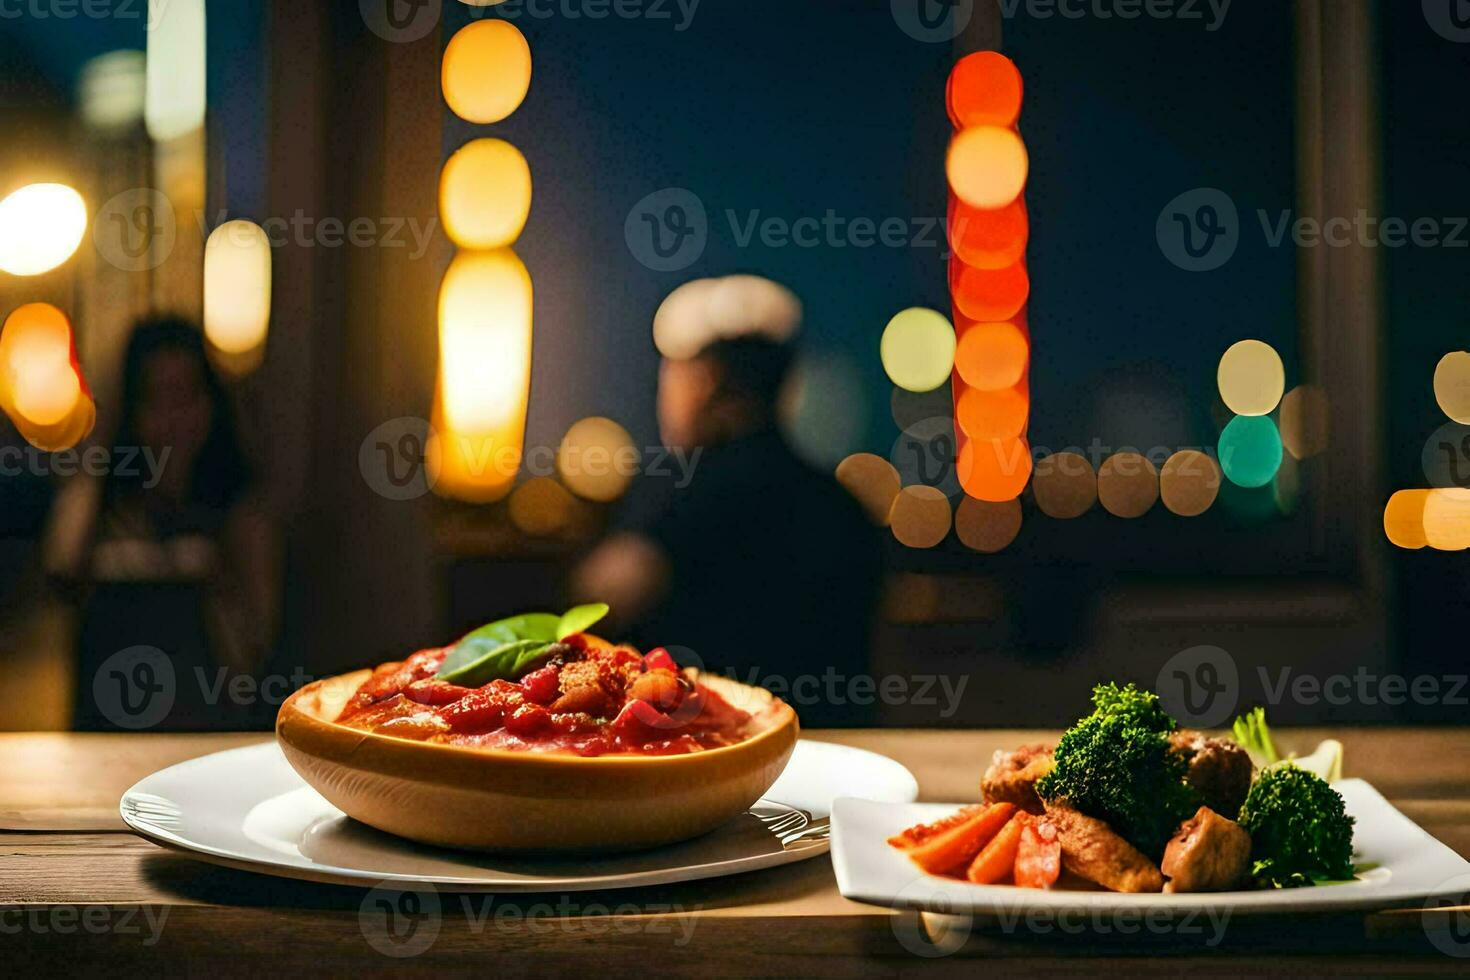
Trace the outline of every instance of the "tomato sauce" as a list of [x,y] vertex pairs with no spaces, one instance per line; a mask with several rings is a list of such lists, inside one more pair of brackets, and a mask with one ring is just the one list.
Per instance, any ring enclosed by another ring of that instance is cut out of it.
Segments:
[[752,717],[680,671],[662,647],[644,656],[627,647],[601,647],[574,636],[558,646],[546,663],[515,681],[497,680],[473,689],[433,679],[449,650],[423,650],[402,661],[383,664],[356,690],[337,719],[338,723],[384,735],[460,746],[597,756],[613,754],[670,755],[692,753],[734,744],[744,739]]

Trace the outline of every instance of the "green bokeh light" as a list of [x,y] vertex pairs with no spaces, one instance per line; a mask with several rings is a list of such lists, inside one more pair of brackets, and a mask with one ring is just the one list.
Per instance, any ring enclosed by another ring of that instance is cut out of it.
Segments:
[[1279,431],[1274,421],[1266,416],[1237,416],[1226,426],[1219,439],[1218,453],[1220,463],[1225,475],[1232,483],[1245,488],[1261,487],[1271,482],[1282,465],[1283,447]]

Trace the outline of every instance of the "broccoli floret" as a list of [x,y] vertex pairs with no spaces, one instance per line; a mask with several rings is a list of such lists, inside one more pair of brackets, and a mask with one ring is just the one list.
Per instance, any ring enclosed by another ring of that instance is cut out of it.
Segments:
[[1064,733],[1056,748],[1054,768],[1036,784],[1042,800],[1066,800],[1075,808],[1108,823],[1113,830],[1144,853],[1157,859],[1181,822],[1194,813],[1199,804],[1197,795],[1185,782],[1187,763],[1170,749],[1168,735],[1178,726],[1161,707],[1157,695],[1134,687],[1106,684],[1093,689],[1094,712]]
[[1343,799],[1324,779],[1289,762],[1264,770],[1251,788],[1239,816],[1239,824],[1251,834],[1254,878],[1263,886],[1294,887],[1313,884],[1316,880],[1347,880],[1353,878],[1352,845],[1354,819],[1345,813]]

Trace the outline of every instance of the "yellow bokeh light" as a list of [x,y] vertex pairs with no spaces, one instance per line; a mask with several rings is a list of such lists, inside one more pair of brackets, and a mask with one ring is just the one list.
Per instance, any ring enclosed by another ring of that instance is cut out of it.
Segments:
[[1177,516],[1194,517],[1203,514],[1215,503],[1221,486],[1222,474],[1218,464],[1208,455],[1197,450],[1181,450],[1170,457],[1163,466],[1160,475],[1160,496],[1166,508]]
[[1434,373],[1433,384],[1436,401],[1447,416],[1454,421],[1463,424],[1470,424],[1470,353],[1460,351],[1447,354],[1439,362]]
[[948,319],[936,310],[914,307],[902,311],[893,317],[883,332],[880,344],[880,356],[887,375],[895,385],[912,392],[926,392],[937,388],[949,380],[953,368],[956,344],[954,330]]
[[1105,510],[1117,517],[1128,519],[1141,517],[1153,507],[1159,496],[1159,482],[1156,467],[1144,456],[1134,452],[1121,452],[1108,458],[1099,468],[1097,476],[1098,498]]
[[909,548],[922,549],[931,548],[942,542],[949,533],[952,520],[949,500],[940,489],[924,485],[905,486],[895,498],[889,517],[891,532],[898,541]]
[[524,99],[529,87],[532,67],[529,44],[520,30],[505,20],[487,19],[471,23],[455,34],[446,46],[442,61],[441,84],[446,103],[455,114],[469,122],[483,124],[499,122],[513,113]]
[[1252,416],[1263,416],[1272,412],[1281,401],[1285,388],[1284,368],[1280,356],[1270,345],[1258,340],[1242,340],[1231,346],[1221,358],[1217,372],[1217,383],[1221,397],[1227,407],[1237,415]]
[[1288,392],[1281,401],[1279,420],[1282,443],[1293,458],[1301,460],[1320,454],[1328,448],[1330,437],[1330,404],[1323,389],[1313,385],[1300,385]]
[[1470,548],[1470,490],[1459,488],[1440,488],[1429,491],[1424,503],[1423,516],[1424,538],[1429,547],[1442,551],[1461,551]]
[[50,271],[66,262],[76,251],[85,233],[88,220],[85,202],[77,192],[64,184],[39,183],[20,188],[0,202],[0,270],[15,276],[34,276]]
[[590,417],[579,420],[569,428],[560,445],[557,458],[557,471],[568,489],[584,499],[605,503],[615,501],[624,494],[641,467],[641,458],[629,432],[615,421],[602,417]]
[[70,414],[82,396],[80,381],[68,362],[43,371],[27,371],[17,375],[12,388],[12,402],[16,413],[37,426],[45,427],[56,425]]
[[43,451],[54,452],[73,447],[90,432],[95,422],[95,406],[76,365],[70,324],[64,313],[50,304],[36,303],[20,306],[8,316],[0,333],[0,409],[8,415],[26,440]]
[[526,159],[516,147],[504,140],[487,138],[472,140],[450,156],[442,169],[439,188],[439,209],[446,233],[455,244],[463,248],[492,249],[510,245],[519,237],[528,218],[532,193],[531,173]]
[[973,207],[990,210],[1002,208],[1014,202],[1023,191],[1028,177],[1029,161],[1026,147],[1017,133],[1010,129],[991,125],[967,127],[955,135],[948,150],[946,168],[949,186],[960,200]]
[[105,53],[92,59],[83,66],[79,75],[77,90],[80,116],[89,127],[110,133],[125,130],[135,125],[143,118],[146,95],[146,55],[140,50],[122,49]]
[[509,248],[485,252],[460,252],[451,263],[441,285],[439,300],[440,365],[433,424],[437,434],[429,440],[429,464],[435,492],[475,502],[495,501],[508,492],[520,465],[530,380],[532,332],[532,284],[528,271]]
[[228,354],[239,354],[259,348],[267,338],[272,291],[272,264],[271,245],[265,230],[250,221],[234,220],[221,225],[213,231],[207,240],[204,259],[204,331],[212,346]]
[[1431,492],[1423,489],[1398,490],[1390,498],[1384,509],[1383,521],[1385,533],[1389,541],[1397,547],[1410,550],[1420,550],[1428,544],[1425,536],[1424,517],[1425,507]]
[[160,142],[176,139],[202,128],[206,114],[206,31],[205,0],[149,0],[147,29],[145,121],[150,138]]
[[529,536],[541,537],[556,535],[566,530],[574,521],[577,504],[571,493],[555,480],[548,477],[535,477],[515,488],[506,504],[512,524]]
[[887,525],[894,500],[901,488],[901,478],[896,468],[886,459],[871,453],[855,453],[843,459],[835,469],[836,479],[857,499],[872,522],[880,527]]

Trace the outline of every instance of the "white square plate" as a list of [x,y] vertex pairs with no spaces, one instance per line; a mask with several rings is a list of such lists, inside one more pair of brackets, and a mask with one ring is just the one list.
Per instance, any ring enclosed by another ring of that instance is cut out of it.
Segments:
[[1182,913],[1227,909],[1230,913],[1311,912],[1352,909],[1383,909],[1415,905],[1435,896],[1463,893],[1470,885],[1470,864],[1398,811],[1367,782],[1353,778],[1333,784],[1345,800],[1347,813],[1356,818],[1354,861],[1378,866],[1350,884],[1311,887],[1196,894],[1134,894],[1026,889],[1002,885],[980,885],[927,875],[918,869],[903,852],[886,844],[887,838],[915,824],[934,821],[954,812],[962,804],[888,803],[840,798],[833,807],[831,855],[840,892],[847,898],[876,905],[952,914],[1011,915],[1041,912],[1127,913],[1153,910]]

